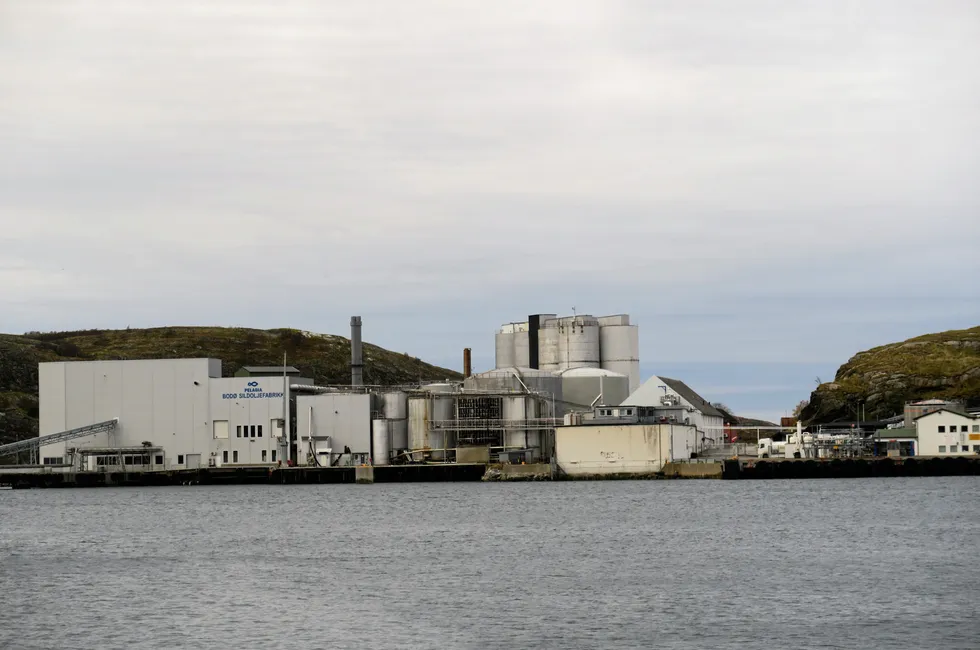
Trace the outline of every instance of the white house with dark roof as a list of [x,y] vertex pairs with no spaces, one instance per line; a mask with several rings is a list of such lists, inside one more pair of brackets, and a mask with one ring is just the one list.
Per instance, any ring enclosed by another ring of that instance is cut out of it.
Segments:
[[682,381],[665,377],[653,376],[644,383],[623,402],[620,406],[641,406],[669,410],[677,409],[680,414],[677,422],[693,425],[698,433],[698,437],[703,443],[722,442],[724,438],[724,415],[696,392]]
[[914,421],[917,432],[917,453],[924,456],[975,455],[980,454],[980,414],[966,414],[945,409],[924,414]]

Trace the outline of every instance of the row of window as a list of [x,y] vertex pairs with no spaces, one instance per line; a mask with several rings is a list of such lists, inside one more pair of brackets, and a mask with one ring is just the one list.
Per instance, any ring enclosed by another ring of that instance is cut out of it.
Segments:
[[64,464],[64,457],[43,457],[43,465],[59,465]]
[[263,438],[263,429],[262,425],[237,425],[237,437],[240,438],[244,437],[247,438]]
[[[268,450],[263,449],[261,452],[261,462],[268,462]],[[222,453],[222,459],[224,463],[229,463],[229,451],[225,449]],[[235,463],[239,462],[239,452],[235,449],[232,453],[232,462]],[[276,462],[277,458],[277,454],[276,450],[272,450],[271,455],[271,462]]]
[[[938,425],[938,433],[946,433],[947,425]],[[959,431],[964,433],[969,431],[970,429],[968,425],[960,425]],[[980,432],[980,424],[973,424],[972,427],[972,432],[976,433]],[[949,432],[953,433],[957,432],[957,425],[949,425]]]
[[[958,447],[957,445],[950,445],[948,453],[969,452],[971,447],[968,445],[962,445]],[[938,453],[947,453],[947,445],[938,445]],[[972,451],[975,453],[980,453],[980,445],[973,445]]]
[[[150,455],[124,455],[122,458],[122,465],[150,465]],[[116,466],[120,464],[120,457],[117,455],[107,455],[103,456],[96,456],[96,466]],[[157,456],[158,464],[163,464],[163,456]]]

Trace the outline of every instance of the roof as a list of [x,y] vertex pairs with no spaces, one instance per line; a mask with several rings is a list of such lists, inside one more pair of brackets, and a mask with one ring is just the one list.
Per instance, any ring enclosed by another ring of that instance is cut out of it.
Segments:
[[959,416],[966,419],[980,419],[980,415],[976,414],[970,414],[945,408],[943,408],[915,417],[913,421],[917,422],[918,420],[933,416],[943,413],[947,413]]
[[657,406],[662,392],[660,381],[703,414],[723,418],[724,414],[717,409],[682,381],[665,377],[653,377],[641,386],[619,406]]
[[875,437],[883,440],[890,439],[907,439],[918,438],[917,429],[913,428],[906,428],[887,429],[880,429],[875,431]]
[[280,373],[286,372],[287,373],[294,373],[298,374],[300,370],[292,366],[286,366],[285,368],[282,366],[243,366],[242,369],[248,372],[262,372],[267,373],[271,372]]

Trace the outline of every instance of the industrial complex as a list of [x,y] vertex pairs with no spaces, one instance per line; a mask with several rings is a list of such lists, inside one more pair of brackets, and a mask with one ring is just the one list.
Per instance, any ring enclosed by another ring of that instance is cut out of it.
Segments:
[[[38,471],[73,474],[108,472],[168,472],[226,468],[327,468],[438,465],[539,464],[568,477],[658,474],[670,465],[735,455],[724,415],[682,381],[656,375],[640,384],[638,328],[627,315],[604,316],[540,314],[502,325],[495,334],[495,368],[481,373],[471,372],[470,349],[463,350],[463,381],[399,386],[364,386],[360,317],[351,318],[351,384],[319,385],[291,366],[247,366],[224,378],[221,359],[114,360],[40,363],[39,371],[39,437],[0,447],[0,455],[28,450]],[[916,412],[903,429],[886,432],[889,455],[938,454],[977,454],[980,450],[978,417],[944,402]],[[762,458],[822,458],[865,454],[868,436],[808,434],[798,430],[778,442],[766,437],[751,453]]]

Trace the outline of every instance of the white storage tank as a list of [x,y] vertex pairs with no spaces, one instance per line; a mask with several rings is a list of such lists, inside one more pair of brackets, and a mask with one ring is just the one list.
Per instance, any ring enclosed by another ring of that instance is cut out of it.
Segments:
[[600,342],[601,368],[622,374],[629,378],[631,392],[639,388],[640,382],[638,326],[626,324],[611,324],[601,326],[599,332]]
[[540,402],[526,395],[522,396],[506,397],[502,399],[502,418],[508,422],[503,441],[506,447],[514,449],[536,449],[540,452],[540,430],[534,429],[514,428],[514,423],[540,418]]
[[631,394],[628,377],[622,374],[599,368],[573,368],[559,372],[562,382],[562,395],[567,408],[579,411],[590,411],[593,405],[618,406]]
[[538,334],[539,340],[539,369],[553,372],[559,370],[560,366],[559,359],[559,332],[555,321],[550,321],[554,326],[546,326],[539,330]]
[[390,448],[395,451],[400,451],[408,448],[408,394],[402,391],[393,391],[383,395],[385,418],[388,422],[390,441]]
[[431,460],[445,460],[447,456],[445,449],[455,447],[455,440],[451,433],[445,429],[435,429],[432,423],[440,423],[444,425],[455,419],[454,405],[456,385],[446,383],[423,385],[419,394],[410,396],[408,400],[408,436],[409,448],[413,451],[429,451]]
[[558,336],[560,369],[580,367],[600,367],[600,345],[598,320],[591,316],[575,316],[558,320]]
[[387,420],[381,419],[376,419],[372,421],[372,461],[373,465],[388,465],[390,457],[390,434]]
[[512,365],[523,367],[529,366],[530,362],[530,335],[528,331],[519,331],[514,334],[514,362]]
[[514,340],[515,336],[514,332],[500,331],[495,334],[495,361],[496,367],[510,367],[515,365],[515,349]]

